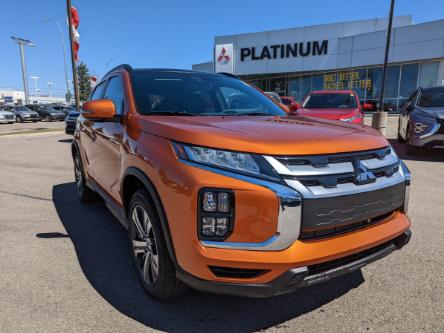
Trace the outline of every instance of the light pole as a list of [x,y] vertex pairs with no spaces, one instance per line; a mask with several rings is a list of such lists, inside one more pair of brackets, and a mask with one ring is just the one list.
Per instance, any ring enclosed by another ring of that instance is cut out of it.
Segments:
[[34,96],[37,96],[38,87],[38,83],[39,77],[37,76],[30,76],[30,79],[34,80]]
[[25,55],[24,46],[35,47],[35,44],[34,44],[28,40],[21,38],[11,36],[11,39],[19,45],[19,46],[21,61],[22,76],[24,89],[25,99],[25,104],[29,104],[29,96],[27,78],[26,64],[25,59]]
[[47,82],[48,88],[49,94],[48,92],[50,99],[52,96],[52,85],[55,83],[51,82]]
[[66,93],[65,98],[67,103],[70,103],[71,94],[70,92],[68,80],[68,72],[66,58],[66,53],[65,44],[61,27],[57,20],[56,20],[52,18],[46,18],[45,21],[46,22],[52,21],[56,24],[59,30],[63,53],[64,69],[65,73],[66,89]]
[[386,42],[384,64],[383,69],[383,73],[381,85],[381,92],[379,110],[373,114],[372,121],[372,127],[378,130],[381,134],[385,135],[386,131],[388,113],[384,111],[384,98],[387,69],[388,60],[390,44],[391,37],[393,16],[394,12],[394,8],[395,0],[391,0],[389,17],[387,33]]

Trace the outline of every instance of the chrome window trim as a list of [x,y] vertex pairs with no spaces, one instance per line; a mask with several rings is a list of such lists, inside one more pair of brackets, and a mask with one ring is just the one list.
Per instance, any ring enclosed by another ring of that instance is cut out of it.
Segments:
[[271,251],[278,251],[283,250],[291,246],[299,237],[301,227],[302,197],[297,191],[285,185],[247,176],[224,170],[181,159],[178,159],[184,164],[218,174],[224,176],[232,178],[264,187],[274,192],[278,200],[279,206],[277,233],[267,240],[259,243],[247,242],[206,241],[200,241],[203,246],[219,248],[242,250]]

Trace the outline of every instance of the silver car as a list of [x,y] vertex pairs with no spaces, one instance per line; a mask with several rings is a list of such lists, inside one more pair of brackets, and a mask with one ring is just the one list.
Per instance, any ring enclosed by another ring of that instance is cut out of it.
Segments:
[[0,123],[13,123],[16,121],[16,117],[15,116],[12,112],[1,109],[0,110]]
[[418,152],[420,148],[444,148],[444,87],[434,87],[430,88],[418,88],[411,96],[401,110],[400,114],[398,130],[398,141],[407,143],[407,153],[414,154]]

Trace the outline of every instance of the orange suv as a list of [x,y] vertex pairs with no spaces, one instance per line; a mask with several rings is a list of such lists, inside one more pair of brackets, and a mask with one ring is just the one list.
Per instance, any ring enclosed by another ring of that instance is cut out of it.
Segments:
[[187,286],[203,291],[254,297],[263,297],[291,292],[300,287],[312,285],[355,270],[404,246],[410,240],[410,221],[406,215],[409,193],[410,173],[383,136],[371,128],[362,125],[288,115],[283,108],[257,89],[230,75],[166,69],[133,69],[126,64],[110,71],[95,88],[88,102],[84,103],[74,135],[72,149],[78,193],[81,201],[89,201],[99,195],[119,221],[128,229],[129,241],[140,280],[150,296],[162,300],[167,300],[185,291]]

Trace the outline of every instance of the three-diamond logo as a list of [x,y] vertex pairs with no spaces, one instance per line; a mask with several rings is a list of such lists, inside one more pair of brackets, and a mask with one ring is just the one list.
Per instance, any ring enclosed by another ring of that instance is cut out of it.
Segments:
[[354,158],[352,161],[353,166],[355,173],[354,171],[355,184],[358,185],[363,185],[375,182],[376,178],[373,172],[369,170],[366,164],[357,158]]
[[221,65],[225,65],[229,63],[231,59],[229,55],[227,54],[227,50],[223,47],[217,59],[217,62]]

